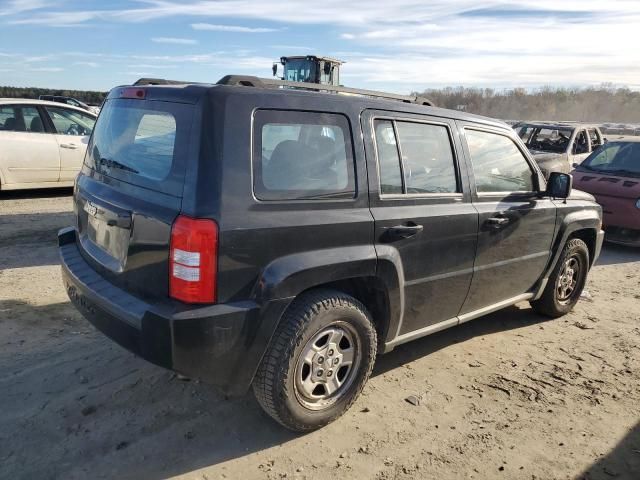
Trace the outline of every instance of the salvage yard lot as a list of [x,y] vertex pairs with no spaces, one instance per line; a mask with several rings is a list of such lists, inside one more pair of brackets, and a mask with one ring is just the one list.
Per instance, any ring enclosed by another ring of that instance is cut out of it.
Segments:
[[252,396],[228,400],[211,387],[182,378],[133,356],[96,331],[69,303],[62,287],[55,243],[57,230],[72,223],[71,198],[69,190],[0,194],[0,478],[111,478],[154,479],[176,477],[200,479],[231,478],[424,478],[587,479],[640,478],[640,250],[606,245],[586,287],[588,294],[570,315],[553,322],[534,313],[525,303],[406,345],[378,359],[374,373],[357,404],[338,421],[312,434],[300,436],[287,432],[262,413]]

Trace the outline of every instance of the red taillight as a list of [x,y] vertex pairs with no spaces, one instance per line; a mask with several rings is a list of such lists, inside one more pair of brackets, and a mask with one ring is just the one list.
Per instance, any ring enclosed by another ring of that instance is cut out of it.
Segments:
[[144,89],[132,87],[126,87],[128,88],[123,88],[119,90],[119,98],[138,99],[144,99],[146,95],[146,91]]
[[173,224],[171,232],[169,268],[169,293],[172,298],[189,303],[214,303],[216,299],[216,288],[218,237],[218,227],[215,221],[206,219],[196,219],[180,215]]

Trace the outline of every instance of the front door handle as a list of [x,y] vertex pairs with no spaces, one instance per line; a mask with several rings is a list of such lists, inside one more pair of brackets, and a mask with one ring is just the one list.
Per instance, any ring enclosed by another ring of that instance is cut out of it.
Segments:
[[511,219],[504,217],[491,217],[486,220],[486,223],[491,225],[498,226],[505,225],[509,223]]
[[408,238],[413,236],[423,231],[423,225],[419,225],[412,223],[405,225],[399,225],[389,228],[386,233],[387,237],[393,240]]
[[60,148],[69,149],[70,149],[74,150],[78,148],[78,146],[74,144],[60,144]]

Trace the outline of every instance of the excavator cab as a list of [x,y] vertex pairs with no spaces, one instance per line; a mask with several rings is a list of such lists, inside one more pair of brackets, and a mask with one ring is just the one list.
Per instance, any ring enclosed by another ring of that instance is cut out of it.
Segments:
[[[281,79],[287,81],[321,84],[339,86],[339,72],[340,66],[343,62],[339,60],[327,57],[307,56],[280,57],[280,63],[283,67],[283,75]],[[273,63],[273,76],[278,76],[278,63]]]

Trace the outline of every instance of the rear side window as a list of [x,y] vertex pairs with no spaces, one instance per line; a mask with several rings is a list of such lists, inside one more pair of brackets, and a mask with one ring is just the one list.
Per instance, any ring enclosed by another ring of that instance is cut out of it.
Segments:
[[375,120],[375,131],[381,194],[447,194],[460,192],[457,179],[455,161],[448,126],[405,121]]
[[26,132],[41,133],[45,132],[44,124],[37,108],[28,106],[8,106],[4,107],[0,107],[0,130],[22,132]]
[[259,200],[292,200],[353,198],[355,194],[355,180],[351,132],[347,118],[337,114],[307,112],[259,110],[254,117],[254,193]]
[[520,191],[529,192],[534,191],[533,172],[523,154],[512,140],[506,136],[494,133],[467,129],[465,135],[472,162],[477,192],[515,192]]

